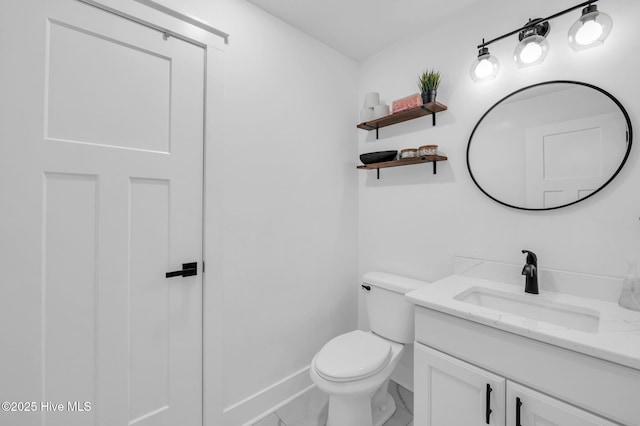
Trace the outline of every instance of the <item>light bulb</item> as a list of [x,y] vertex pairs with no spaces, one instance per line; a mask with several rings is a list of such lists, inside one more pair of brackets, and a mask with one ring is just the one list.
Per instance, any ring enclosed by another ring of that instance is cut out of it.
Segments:
[[520,53],[520,60],[526,64],[530,64],[538,60],[541,55],[543,50],[541,46],[535,42],[527,43]]
[[486,78],[488,76],[492,73],[493,69],[493,64],[491,64],[491,62],[486,59],[482,59],[478,64],[476,67],[475,71],[475,75],[480,79]]
[[541,63],[544,61],[548,53],[549,47],[549,43],[543,36],[537,35],[530,35],[522,39],[514,51],[514,60],[520,68],[530,67]]
[[587,45],[592,43],[598,39],[601,35],[603,31],[603,28],[601,24],[591,20],[586,22],[582,26],[577,32],[575,38],[577,43],[581,45]]

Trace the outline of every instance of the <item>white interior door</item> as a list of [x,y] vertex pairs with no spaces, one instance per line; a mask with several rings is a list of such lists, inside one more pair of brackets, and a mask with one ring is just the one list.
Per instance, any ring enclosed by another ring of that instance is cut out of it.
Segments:
[[[1,342],[6,364],[1,367],[0,390],[4,400],[63,403],[63,410],[52,410],[43,404],[30,412],[0,412],[0,424],[63,426],[122,426],[126,425],[191,426],[202,425],[202,248],[204,49],[163,34],[151,28],[74,0],[49,0],[37,6],[12,5],[7,12],[17,19],[26,12],[38,23],[30,23],[37,31],[11,41],[32,61],[13,65],[25,67],[12,83],[37,88],[24,93],[33,100],[31,112],[20,115],[18,122],[3,121],[2,179],[12,178],[12,187],[3,186],[14,205],[2,212],[6,230],[0,243],[3,270],[9,265],[29,265],[23,275],[9,271],[4,278],[3,320],[14,324],[15,330],[3,329]],[[165,272],[181,269],[187,262],[197,262],[198,275],[166,279]]]

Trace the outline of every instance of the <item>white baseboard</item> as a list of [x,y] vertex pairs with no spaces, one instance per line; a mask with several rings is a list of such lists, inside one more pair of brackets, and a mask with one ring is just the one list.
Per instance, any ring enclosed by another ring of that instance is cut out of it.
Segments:
[[223,414],[224,426],[237,426],[238,425],[249,426],[272,413],[305,392],[314,386],[309,375],[309,367],[307,366],[301,370],[262,390],[247,398],[224,409]]

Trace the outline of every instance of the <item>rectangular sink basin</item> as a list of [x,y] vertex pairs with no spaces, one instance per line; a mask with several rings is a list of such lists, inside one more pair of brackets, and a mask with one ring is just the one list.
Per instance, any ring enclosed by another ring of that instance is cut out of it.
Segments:
[[455,296],[455,299],[462,302],[529,319],[548,323],[571,329],[594,333],[598,331],[600,315],[598,311],[582,307],[549,301],[540,298],[536,295],[511,293],[479,287],[473,287]]

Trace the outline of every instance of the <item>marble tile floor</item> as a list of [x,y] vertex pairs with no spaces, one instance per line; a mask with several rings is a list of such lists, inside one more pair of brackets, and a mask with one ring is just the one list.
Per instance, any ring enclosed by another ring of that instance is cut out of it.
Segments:
[[[324,394],[316,388],[314,388],[260,421],[252,426],[325,426],[327,417],[328,403],[328,396]],[[383,426],[413,426],[413,393],[392,381],[389,381],[389,391],[396,403],[396,411],[392,417]]]

